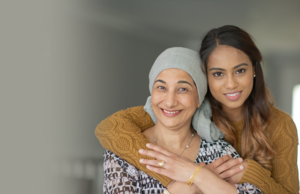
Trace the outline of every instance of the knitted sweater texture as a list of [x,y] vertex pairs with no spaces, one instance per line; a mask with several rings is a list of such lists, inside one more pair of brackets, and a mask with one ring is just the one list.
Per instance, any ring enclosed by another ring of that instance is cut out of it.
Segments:
[[[272,163],[273,168],[271,172],[264,168],[254,160],[246,159],[248,162],[248,166],[244,174],[240,183],[250,183],[258,187],[265,194],[299,194],[299,186],[297,162],[297,153],[298,139],[296,126],[290,116],[282,111],[272,106],[272,121],[267,129],[276,151],[276,156]],[[139,169],[158,180],[166,187],[171,181],[168,177],[149,171],[144,165],[139,163],[139,158],[146,158],[138,153],[138,149],[148,149],[145,145],[149,142],[144,134],[140,133],[154,125],[154,123],[149,115],[143,110],[143,106],[139,106],[117,112],[104,120],[97,126],[95,133],[100,142],[104,148],[111,151]],[[242,129],[245,122],[241,121],[232,125],[236,130],[236,137],[238,141],[238,146],[237,151],[240,155]]]

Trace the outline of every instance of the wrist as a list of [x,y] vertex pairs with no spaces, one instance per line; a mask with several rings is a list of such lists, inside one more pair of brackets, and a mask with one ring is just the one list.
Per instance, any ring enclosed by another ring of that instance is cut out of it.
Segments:
[[228,193],[236,193],[237,190],[235,186],[228,183],[222,179],[221,179],[218,177],[208,169],[204,167],[203,166],[201,170],[198,174],[194,181],[194,185],[204,193]]
[[194,171],[190,178],[186,183],[187,185],[192,186],[192,185],[198,174],[203,166],[202,165],[198,165],[200,166],[197,166],[196,170]]
[[203,166],[195,178],[193,184],[197,186],[199,189],[199,186],[203,184],[203,177],[207,176],[205,175],[207,170],[209,170],[204,166]]

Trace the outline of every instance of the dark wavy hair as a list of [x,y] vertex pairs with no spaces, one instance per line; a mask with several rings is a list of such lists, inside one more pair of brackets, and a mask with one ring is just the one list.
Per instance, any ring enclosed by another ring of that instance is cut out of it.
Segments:
[[[207,74],[207,67],[208,59],[212,51],[219,45],[227,45],[243,51],[249,58],[255,70],[256,77],[254,79],[253,87],[251,93],[244,103],[244,124],[242,133],[241,148],[241,156],[245,159],[253,159],[266,169],[271,170],[272,168],[271,162],[275,156],[275,151],[266,129],[271,119],[271,114],[270,107],[273,103],[265,85],[262,68],[261,66],[262,56],[249,34],[243,30],[235,26],[229,25],[228,25],[213,29],[207,33],[202,41],[200,51],[199,51],[202,62],[201,67],[203,72]],[[224,139],[237,148],[237,140],[235,136],[235,130],[228,118],[222,111],[221,103],[214,98],[209,89],[206,96],[209,100],[212,108],[212,119],[225,135]]]

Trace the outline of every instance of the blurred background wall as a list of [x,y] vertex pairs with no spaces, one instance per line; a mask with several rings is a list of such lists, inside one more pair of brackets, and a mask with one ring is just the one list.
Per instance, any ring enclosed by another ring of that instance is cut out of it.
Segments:
[[[7,169],[3,163],[2,167],[8,175],[3,178],[11,182],[5,188],[11,191],[20,189],[13,186],[20,181],[28,181],[21,184],[32,193],[45,193],[55,186],[55,193],[82,193],[89,194],[102,193],[103,175],[102,169],[103,149],[93,132],[98,123],[116,111],[134,106],[143,105],[149,95],[148,86],[148,73],[156,57],[168,47],[180,46],[198,50],[203,36],[210,29],[228,24],[236,25],[250,33],[264,56],[264,68],[265,80],[274,97],[276,106],[292,115],[293,107],[293,88],[300,83],[300,1],[280,1],[265,2],[257,1],[113,1],[84,1],[45,3],[21,4],[19,9],[12,5],[16,18],[7,11],[6,29],[10,29],[2,37],[6,42],[4,49],[8,54],[3,55],[5,71],[1,71],[3,80],[2,107],[3,119],[1,130],[6,129],[6,136],[2,137],[7,143],[2,153],[4,158],[11,158],[6,161],[11,167]],[[23,159],[27,158],[28,164],[24,166]],[[33,11],[32,5],[35,5],[38,11]],[[294,119],[300,129],[299,120]],[[49,180],[48,174],[55,178]],[[20,149],[23,154],[20,160]],[[42,183],[35,187],[38,181]],[[17,180],[21,171],[22,176]]]

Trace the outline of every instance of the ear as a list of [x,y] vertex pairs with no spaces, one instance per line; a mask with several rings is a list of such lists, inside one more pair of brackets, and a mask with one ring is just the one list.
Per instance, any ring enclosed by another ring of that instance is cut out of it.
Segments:
[[255,65],[251,66],[253,67],[253,75],[256,75],[255,70]]

